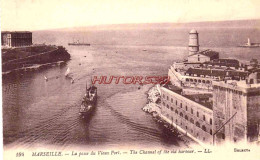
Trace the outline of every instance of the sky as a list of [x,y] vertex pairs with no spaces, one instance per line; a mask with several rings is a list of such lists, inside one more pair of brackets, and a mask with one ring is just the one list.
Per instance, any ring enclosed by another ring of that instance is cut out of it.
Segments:
[[260,0],[1,0],[1,30],[38,30],[62,28],[79,27],[108,24],[144,23],[172,23],[182,23],[189,22],[210,21],[234,20],[247,19],[260,19]]

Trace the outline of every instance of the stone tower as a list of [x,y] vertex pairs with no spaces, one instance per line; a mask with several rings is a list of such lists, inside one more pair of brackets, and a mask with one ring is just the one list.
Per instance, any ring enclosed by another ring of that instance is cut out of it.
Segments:
[[192,29],[189,34],[189,55],[191,55],[199,51],[199,41],[198,32],[194,29]]

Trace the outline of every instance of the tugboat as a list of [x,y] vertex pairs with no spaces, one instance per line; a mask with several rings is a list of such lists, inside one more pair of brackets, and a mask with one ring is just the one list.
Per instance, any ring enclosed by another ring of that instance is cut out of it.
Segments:
[[96,87],[93,85],[90,87],[88,89],[86,85],[86,93],[83,98],[80,108],[79,114],[84,118],[92,112],[95,108],[97,100],[97,87]]

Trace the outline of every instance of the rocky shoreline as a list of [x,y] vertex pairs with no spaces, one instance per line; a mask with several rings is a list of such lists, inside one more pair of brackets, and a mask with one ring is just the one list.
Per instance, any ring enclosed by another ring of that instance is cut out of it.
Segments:
[[41,69],[49,67],[54,65],[58,65],[58,66],[63,64],[67,61],[70,60],[70,55],[64,47],[62,46],[41,45],[41,46],[22,47],[20,48],[11,48],[2,50],[2,60],[3,58],[2,65],[2,75],[6,75],[11,73],[22,72],[32,71]]

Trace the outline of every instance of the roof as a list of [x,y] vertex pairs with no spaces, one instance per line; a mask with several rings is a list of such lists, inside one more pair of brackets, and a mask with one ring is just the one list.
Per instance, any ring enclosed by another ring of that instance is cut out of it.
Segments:
[[29,31],[3,31],[1,32],[2,34],[7,33],[33,33]]
[[211,94],[191,94],[189,95],[184,95],[185,97],[202,105],[207,108],[212,110],[213,105],[212,100],[209,99],[213,97],[213,95]]
[[188,74],[204,75],[213,76],[219,76],[223,77],[230,76],[238,76],[243,77],[248,75],[248,72],[239,71],[227,69],[227,70],[212,69],[210,70],[211,69],[195,68],[190,68],[185,72]]
[[216,59],[214,60],[213,61],[213,62],[226,63],[239,64],[239,61],[235,59]]
[[205,62],[206,64],[217,65],[222,66],[233,67],[238,68],[239,66],[239,61],[235,59],[215,59],[209,62]]
[[220,54],[218,52],[210,50],[209,48],[208,50],[200,51],[201,52],[197,52],[194,54],[188,56],[198,55],[196,54],[201,54],[211,58],[212,57],[217,56]]
[[194,29],[193,29],[188,33],[193,34],[197,34],[198,32]]

